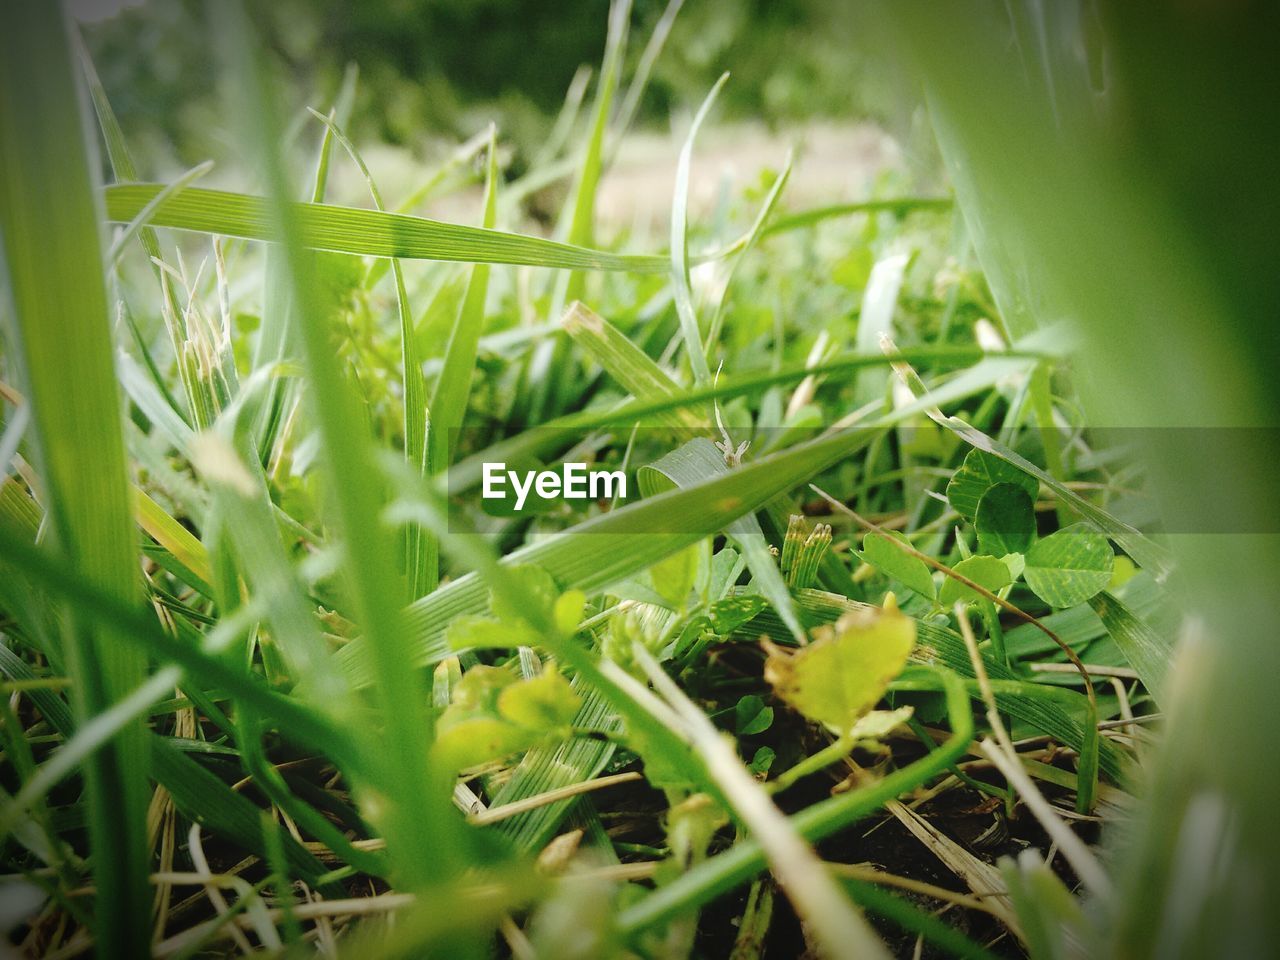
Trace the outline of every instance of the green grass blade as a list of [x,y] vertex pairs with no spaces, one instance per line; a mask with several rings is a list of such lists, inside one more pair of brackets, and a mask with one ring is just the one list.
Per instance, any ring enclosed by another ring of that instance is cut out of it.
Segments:
[[134,511],[138,524],[187,571],[189,584],[208,596],[213,576],[209,554],[203,543],[169,514],[139,487],[133,487]]
[[[909,258],[906,253],[893,253],[877,261],[871,271],[862,300],[856,335],[856,350],[860,353],[870,353],[877,349],[883,335],[892,336],[892,320]],[[858,407],[883,399],[888,380],[887,371],[864,371],[857,374],[854,406]]]
[[606,149],[605,158],[606,166],[610,163],[631,126],[647,89],[653,68],[665,45],[685,0],[669,0],[658,20],[642,52],[617,112],[616,119],[610,131],[610,143]]
[[[520,234],[448,223],[409,215],[327,204],[289,203],[289,216],[296,222],[301,246],[347,254],[476,263],[502,263],[544,267],[660,274],[669,270],[667,257],[618,254]],[[161,203],[150,220],[151,225],[265,241],[282,239],[271,218],[271,201],[259,196],[189,187]],[[108,219],[128,224],[165,188],[159,184],[119,184],[104,188]]]
[[[115,377],[94,181],[96,172],[86,140],[66,21],[57,5],[23,3],[10,9],[6,28],[0,32],[0,226],[17,329],[17,343],[38,441],[40,471],[48,490],[52,553],[71,571],[118,601],[130,602],[139,596],[118,388]],[[145,818],[149,764],[142,721],[133,720],[85,764],[97,891],[97,939],[108,955],[139,956],[148,951],[145,919],[150,912]],[[141,683],[147,666],[141,652],[69,607],[66,643],[81,724],[102,712]]]
[[[748,513],[729,523],[725,530],[738,544],[753,576],[755,585],[773,606],[791,635],[801,643],[808,641],[807,634],[796,613],[790,590],[783,579],[755,513]],[[638,475],[641,490],[648,495],[675,488],[693,486],[709,478],[725,475],[729,470],[723,455],[709,439],[704,437],[691,440],[653,464],[643,467]]]
[[[584,147],[576,181],[571,216],[566,236],[570,244],[589,246],[593,243],[596,195],[604,166],[604,141],[614,95],[619,83],[631,11],[631,0],[611,0],[605,48],[594,105],[590,132]],[[580,299],[582,293],[582,276],[576,275],[570,279],[566,300]]]
[[1166,675],[1174,655],[1174,645],[1169,635],[1156,630],[1111,593],[1104,591],[1091,599],[1089,603],[1128,662],[1138,674],[1143,684],[1158,703],[1163,703],[1167,695]]
[[[190,819],[212,832],[261,857],[265,856],[258,807],[241,793],[233,791],[220,779],[163,737],[152,736],[150,742],[154,776],[169,792],[177,809]],[[288,862],[299,878],[323,891],[319,878],[327,872],[322,864],[287,832],[282,825],[276,828]],[[341,894],[341,887],[331,884],[325,895]]]
[[369,762],[384,797],[376,824],[386,836],[398,879],[408,888],[424,889],[447,882],[465,866],[464,838],[439,777],[433,776],[427,751],[431,729],[426,688],[419,673],[405,668],[412,660],[412,648],[399,605],[403,592],[389,530],[382,524],[379,483],[371,483],[367,472],[374,459],[372,443],[346,380],[333,354],[330,329],[315,321],[313,262],[303,251],[310,227],[301,207],[288,201],[289,192],[274,138],[276,134],[263,68],[242,8],[234,5],[222,36],[224,61],[231,75],[240,81],[240,102],[245,112],[258,118],[250,134],[266,169],[270,201],[264,211],[269,234],[282,239],[291,290],[299,308],[309,399],[323,444],[329,500],[344,543],[347,592],[356,618],[370,639],[360,657],[377,682],[375,697],[383,730],[365,731],[375,755]]
[[901,197],[828,205],[800,211],[775,219],[765,230],[766,235],[806,228],[829,219],[859,214],[892,213],[901,217],[917,211],[933,211],[944,212],[953,209],[954,203],[950,197]]
[[[399,259],[393,257],[390,261],[395,289],[400,330],[403,394],[403,427],[406,459],[421,473],[426,474],[429,468],[429,416],[425,384],[412,312]],[[407,599],[412,600],[431,592],[438,582],[438,546],[433,535],[413,521],[405,528],[405,553],[404,564]],[[334,120],[312,111],[326,125],[326,134],[336,138],[357,166],[365,180],[376,209],[384,210],[382,198],[370,172],[361,155]],[[477,265],[473,270],[483,270],[486,282],[488,265]],[[441,425],[432,417],[432,424],[438,434]],[[491,219],[482,226],[493,227]],[[480,294],[481,308],[484,297],[483,289]]]
[[[603,59],[593,106],[591,123],[577,166],[573,190],[557,225],[558,231],[569,243],[590,246],[594,238],[596,197],[605,164],[605,136],[614,95],[620,81],[631,10],[631,0],[611,0]],[[530,400],[531,420],[536,422],[563,409],[565,381],[557,375],[569,359],[568,346],[563,337],[554,337],[539,343],[528,367],[532,395]],[[586,277],[580,269],[555,278],[551,303],[550,316],[559,316],[565,304],[585,297]]]
[[696,383],[701,386],[710,382],[711,375],[703,349],[702,338],[693,301],[689,278],[688,232],[688,198],[690,171],[694,141],[701,126],[728,77],[727,73],[719,78],[695,115],[680,154],[674,191],[671,221],[671,271],[675,302],[686,349]]
[[[447,342],[440,374],[431,396],[433,444],[430,474],[444,472],[452,460],[457,441],[457,431],[462,427],[473,377],[488,288],[490,268],[488,264],[476,264],[472,269],[463,300]],[[498,170],[496,152],[496,133],[492,128],[490,134],[482,222],[483,227],[491,229],[496,223]]]
[[[576,301],[568,307],[562,320],[562,326],[572,341],[604,368],[607,373],[640,401],[652,401],[681,398],[685,393],[671,376],[614,325],[581,303]],[[678,407],[657,411],[654,419],[665,425],[677,428],[707,429],[710,425],[708,417],[692,414],[683,403]]]

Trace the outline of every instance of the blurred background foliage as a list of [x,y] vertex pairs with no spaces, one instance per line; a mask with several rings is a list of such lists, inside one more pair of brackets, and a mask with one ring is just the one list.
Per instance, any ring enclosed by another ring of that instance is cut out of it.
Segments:
[[[493,119],[517,150],[510,172],[517,175],[548,130],[580,65],[596,66],[605,36],[608,0],[363,0],[281,0],[248,4],[265,45],[274,56],[277,81],[287,87],[284,102],[325,102],[336,94],[350,65],[360,72],[349,132],[359,142],[380,141],[421,150],[429,137],[466,138]],[[868,44],[853,41],[874,24],[862,7],[811,0],[739,0],[685,5],[657,64],[637,122],[652,127],[668,123],[674,109],[698,103],[722,72],[732,69],[733,79],[719,101],[722,119],[755,121],[771,127],[806,120],[865,116],[888,119],[897,89],[867,57]],[[201,0],[150,0],[85,26],[86,40],[125,131],[151,156],[185,165],[222,153],[215,141],[219,104],[214,51],[199,25],[205,12]],[[633,37],[646,38],[667,5],[659,0],[636,0],[631,19]],[[629,45],[627,75],[642,54],[642,41]]]

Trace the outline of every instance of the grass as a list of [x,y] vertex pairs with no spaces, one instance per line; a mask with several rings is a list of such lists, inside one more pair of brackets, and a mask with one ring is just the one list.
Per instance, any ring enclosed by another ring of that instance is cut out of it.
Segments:
[[[170,184],[144,183],[105,91],[53,5],[29,6],[0,39],[0,217],[6,273],[0,544],[0,814],[8,936],[28,955],[183,956],[316,951],[357,956],[722,956],[909,956],[921,945],[949,956],[1159,955],[1159,910],[1187,879],[1161,831],[1190,843],[1199,777],[1256,826],[1266,805],[1238,775],[1252,763],[1203,739],[1212,699],[1174,651],[1187,611],[1206,611],[1215,630],[1238,622],[1219,603],[1272,569],[1266,542],[1159,536],[1142,517],[1148,487],[1177,513],[1176,432],[1158,434],[1145,458],[1107,447],[1085,418],[1158,374],[1124,368],[1101,390],[1085,370],[1112,369],[1097,338],[1114,296],[1145,318],[1145,301],[1176,305],[1174,332],[1190,344],[1186,302],[1208,309],[1214,262],[1169,280],[1145,252],[1157,234],[1187,257],[1154,195],[1142,223],[1115,214],[1131,181],[1087,125],[1079,132],[1094,179],[1039,156],[1040,187],[1027,156],[983,140],[983,99],[998,97],[1002,46],[971,76],[948,54],[944,24],[890,17],[920,67],[957,197],[889,191],[796,209],[786,191],[804,169],[787,158],[704,220],[690,209],[699,127],[713,121],[718,82],[683,133],[668,231],[608,229],[597,215],[599,192],[682,4],[670,3],[627,76],[632,9],[615,2],[592,98],[581,71],[535,168],[510,178],[500,129],[472,139],[423,180],[434,197],[467,186],[466,164],[484,156],[473,225],[425,219],[402,197],[384,197],[345,127],[354,74],[335,102],[296,110],[309,157],[281,147],[287,125],[250,20],[233,4],[211,26],[226,80],[224,127],[255,187],[205,189],[203,163]],[[580,458],[625,472],[641,496],[513,516],[485,510],[475,495],[485,461],[537,467]],[[1045,90],[1014,101],[1003,136],[1042,145]],[[1051,224],[1066,221],[1113,254],[1100,281]],[[1198,400],[1225,418],[1259,419],[1248,382]],[[545,232],[523,211],[530,184],[561,189],[562,214]],[[1198,654],[1252,697],[1259,683],[1233,655]],[[330,202],[332,171],[350,162],[369,197]],[[1232,935],[1205,910],[1191,955],[1209,955]],[[87,129],[101,139],[116,182],[100,185]],[[1079,317],[1084,346],[1044,317]],[[1165,717],[1196,749],[1180,752],[1160,730]],[[1254,578],[1229,584],[1205,558]],[[1015,185],[988,204],[991,180]]]

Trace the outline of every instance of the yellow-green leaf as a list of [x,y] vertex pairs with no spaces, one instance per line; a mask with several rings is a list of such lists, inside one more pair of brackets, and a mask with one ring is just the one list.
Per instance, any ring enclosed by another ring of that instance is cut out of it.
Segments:
[[822,723],[841,735],[849,733],[858,721],[882,696],[888,683],[901,672],[915,643],[916,629],[914,621],[895,609],[868,609],[848,612],[836,622],[813,631],[814,642],[792,654],[773,648],[765,664],[765,676],[779,697],[810,720]]
[[[979,555],[962,560],[953,567],[954,571],[993,593],[1008,585],[1013,579],[1009,565],[1002,560],[995,557]],[[974,602],[982,599],[982,595],[965,584],[949,577],[943,584],[939,596],[940,602],[945,606],[949,607],[959,600]]]
[[674,609],[682,609],[686,604],[697,577],[699,560],[701,553],[700,545],[696,543],[670,555],[651,567],[649,572],[650,578],[658,595]]
[[540,733],[553,730],[570,724],[581,705],[581,699],[558,671],[548,668],[539,675],[503,688],[498,699],[498,710],[503,718],[522,728]]

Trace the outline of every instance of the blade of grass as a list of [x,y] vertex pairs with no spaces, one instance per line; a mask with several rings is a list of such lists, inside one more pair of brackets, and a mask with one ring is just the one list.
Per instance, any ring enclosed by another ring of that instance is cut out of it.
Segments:
[[[593,105],[591,122],[577,167],[573,189],[557,225],[557,232],[570,244],[591,246],[594,238],[596,197],[605,165],[605,136],[614,96],[620,82],[631,14],[631,0],[611,0],[603,58]],[[564,379],[558,375],[568,361],[568,345],[563,337],[554,336],[537,344],[527,368],[532,393],[529,404],[531,422],[538,422],[561,411],[565,400]],[[582,299],[585,295],[586,276],[580,269],[555,277],[549,316],[560,316],[565,303]]]
[[794,152],[789,150],[783,168],[774,181],[746,237],[745,242],[730,264],[725,284],[708,329],[704,351],[709,357],[713,354],[718,343],[734,278],[742,262],[759,241],[782,193],[790,179],[794,160]]
[[955,203],[950,197],[901,197],[871,200],[823,206],[800,211],[778,218],[765,229],[766,235],[810,227],[827,219],[854,215],[887,212],[902,216],[917,211],[950,211]]
[[397,877],[409,889],[427,889],[447,882],[466,865],[465,839],[441,779],[433,774],[427,748],[431,731],[426,688],[419,673],[405,668],[413,660],[410,639],[398,604],[402,593],[388,531],[381,522],[378,484],[370,483],[367,471],[374,458],[369,435],[350,394],[350,386],[333,356],[330,330],[313,321],[314,263],[302,253],[309,226],[298,204],[289,203],[285,173],[276,150],[274,118],[262,65],[242,7],[230,4],[220,37],[225,66],[240,83],[240,102],[233,107],[257,119],[249,134],[265,166],[271,201],[265,210],[271,235],[281,238],[293,294],[299,307],[309,398],[323,443],[329,497],[346,550],[345,574],[353,610],[369,641],[360,655],[377,681],[375,696],[383,731],[369,731],[377,788],[385,794],[376,820],[387,839]]
[[[84,75],[113,174],[117,181],[131,182],[139,179],[138,171],[123,132],[78,29],[74,29],[71,34]],[[158,235],[148,224],[150,214],[143,216],[145,204],[135,216],[126,219],[130,229],[135,232],[157,281],[161,280],[162,251]],[[172,287],[161,283],[172,317],[182,317],[182,305]],[[156,196],[172,191],[160,190]]]
[[[429,473],[429,419],[432,432],[438,434],[442,426],[429,413],[425,384],[411,309],[399,258],[392,258],[390,262],[396,293],[400,330],[403,392],[403,427],[406,459],[422,474]],[[407,597],[410,601],[433,591],[438,583],[438,547],[433,536],[417,523],[406,524],[404,565]],[[377,211],[385,210],[381,195],[360,153],[333,120],[313,110],[312,114],[325,124],[327,132],[335,136],[361,172]],[[472,272],[483,270],[486,282],[488,266],[477,265]],[[479,296],[482,310],[484,295],[483,288]],[[492,222],[487,218],[484,227],[493,227]],[[493,165],[493,147],[491,139],[490,158]]]
[[[152,735],[150,742],[153,771],[156,778],[169,792],[177,809],[194,822],[260,857],[265,857],[258,807],[241,793],[231,790],[221,779],[177,748],[170,739]],[[276,829],[290,866],[299,878],[329,896],[340,895],[341,885],[322,882],[326,868],[281,826]]]
[[[24,3],[9,10],[5,29],[0,32],[0,223],[18,345],[38,443],[40,472],[47,488],[51,547],[67,570],[117,601],[130,602],[139,596],[118,388],[115,379],[94,179],[69,43],[69,27],[58,5]],[[151,912],[145,823],[149,762],[141,719],[123,724],[110,743],[86,761],[90,833],[97,891],[96,938],[108,955],[141,956],[148,948],[144,919]],[[140,684],[146,673],[145,657],[113,631],[86,621],[79,609],[68,606],[65,640],[79,723],[87,724]]]
[[[669,271],[669,261],[663,256],[618,254],[520,234],[448,223],[409,215],[327,204],[289,203],[289,216],[297,221],[298,241],[302,247],[359,255],[461,262],[503,263],[543,267],[659,274]],[[271,217],[272,204],[266,198],[231,192],[189,187],[161,203],[149,221],[151,225],[265,241],[282,239]],[[104,189],[108,219],[129,223],[165,188],[159,184],[115,184]]]
[[[430,476],[443,472],[452,461],[457,442],[457,431],[462,428],[474,372],[480,333],[483,327],[485,302],[488,290],[490,267],[486,264],[476,264],[472,269],[463,300],[447,342],[440,374],[431,396],[433,447],[430,462]],[[496,152],[496,131],[491,127],[489,135],[488,159],[481,226],[492,229],[496,223],[498,170]]]
[[1173,644],[1167,634],[1160,633],[1132,611],[1119,599],[1110,592],[1104,591],[1090,600],[1090,605],[1130,665],[1136,670],[1144,685],[1158,703],[1164,702],[1167,695],[1166,676],[1174,653]]
[[729,77],[726,72],[719,78],[696,113],[680,153],[673,198],[671,222],[671,273],[675,303],[686,350],[696,384],[703,387],[712,380],[702,344],[702,337],[693,302],[689,278],[688,227],[688,198],[690,171],[694,141],[719,92]]
[[[650,356],[637,346],[613,324],[580,302],[576,301],[569,305],[560,323],[573,342],[604,368],[607,373],[639,401],[651,401],[684,396],[682,389]],[[708,429],[711,423],[706,416],[694,414],[683,405],[671,409],[659,411],[656,419],[666,425],[678,428]]]
[[[800,643],[807,642],[807,634],[797,615],[790,591],[780,572],[755,514],[749,513],[727,524],[726,531],[740,547],[757,587],[773,606],[791,635]],[[653,464],[642,467],[637,476],[641,490],[648,496],[678,487],[693,486],[708,478],[726,474],[730,471],[722,454],[709,439],[703,437],[691,440]]]
[[605,151],[606,166],[611,162],[631,126],[647,88],[652,70],[666,43],[685,0],[669,0],[657,22],[642,52],[617,112],[616,118],[610,130],[610,142]]
[[191,576],[198,581],[191,586],[204,586],[206,594],[213,575],[207,550],[201,542],[140,488],[135,486],[132,490],[135,516],[139,525],[189,571]]
[[[909,257],[904,253],[893,253],[878,260],[872,268],[862,300],[856,334],[856,348],[859,353],[870,353],[876,349],[882,337],[892,333],[892,321]],[[858,407],[883,399],[888,380],[887,372],[864,371],[857,374],[854,406]]]

